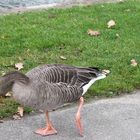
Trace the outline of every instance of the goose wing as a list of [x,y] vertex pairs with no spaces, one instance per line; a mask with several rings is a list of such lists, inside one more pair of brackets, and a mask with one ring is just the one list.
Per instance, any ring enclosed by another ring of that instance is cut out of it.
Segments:
[[97,68],[92,67],[86,68],[70,66],[59,64],[51,64],[49,65],[45,65],[37,67],[33,69],[26,74],[31,79],[36,79],[50,82],[51,83],[57,83],[61,82],[66,83],[69,85],[73,85],[82,86],[86,84],[92,79],[97,78],[101,73],[101,71]]

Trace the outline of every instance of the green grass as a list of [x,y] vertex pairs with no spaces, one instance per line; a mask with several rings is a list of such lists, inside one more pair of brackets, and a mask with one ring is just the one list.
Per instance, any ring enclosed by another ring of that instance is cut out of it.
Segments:
[[[140,2],[137,0],[129,0],[123,3],[111,4],[100,4],[88,6],[68,8],[66,9],[54,9],[21,13],[7,15],[5,16],[0,16],[0,73],[14,70],[14,64],[18,62],[24,62],[24,67],[23,72],[26,72],[39,64],[60,63],[79,66],[97,66],[103,69],[109,69],[111,72],[109,76],[105,79],[97,82],[91,87],[86,96],[88,97],[97,96],[111,96],[126,92],[129,92],[140,87],[140,71],[139,64],[136,68],[130,65],[130,60],[134,58],[140,64],[140,30],[139,32],[140,24]],[[100,30],[101,34],[99,37],[92,37],[87,34],[88,29]],[[6,104],[9,100],[5,102],[7,108],[13,108],[10,110],[5,109],[5,112],[13,112],[18,105],[14,102]],[[116,27],[112,29],[107,29],[107,22],[111,19],[116,20]],[[67,59],[63,61],[59,56],[64,55]],[[0,104],[0,113],[3,109],[3,105]],[[5,116],[3,112],[0,116]],[[119,33],[119,37],[115,36]]]
[[[5,98],[7,99],[0,98],[0,119],[3,118],[12,117],[12,115],[14,115],[17,111],[18,106],[19,106],[21,105],[10,98]],[[26,107],[24,111],[26,114],[30,113],[32,110],[28,107]]]

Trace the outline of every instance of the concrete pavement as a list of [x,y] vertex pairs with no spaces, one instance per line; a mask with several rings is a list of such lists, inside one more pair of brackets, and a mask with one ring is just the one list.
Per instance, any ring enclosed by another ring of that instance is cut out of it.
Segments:
[[37,135],[32,132],[35,130],[39,127],[43,127],[45,123],[45,118],[44,114],[37,115],[33,116],[25,116],[22,120],[18,120],[14,121],[13,120],[5,121],[4,123],[0,123],[0,140],[140,140],[140,91],[137,91],[131,95],[124,95],[126,96],[110,99],[102,99],[97,101],[93,101],[87,104],[85,104],[82,113],[82,118],[84,126],[84,137],[80,137],[76,128],[75,123],[75,119],[74,119],[77,108],[77,106],[68,108],[63,110],[58,110],[54,112],[51,113],[51,119],[58,132],[58,135],[44,137]]

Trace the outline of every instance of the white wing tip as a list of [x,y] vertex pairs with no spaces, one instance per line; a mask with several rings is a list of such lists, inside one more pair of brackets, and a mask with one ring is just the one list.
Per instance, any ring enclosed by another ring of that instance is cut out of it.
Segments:
[[99,74],[97,78],[92,79],[89,83],[84,86],[83,87],[83,94],[81,95],[84,95],[93,83],[98,80],[103,79],[107,76],[104,74]]

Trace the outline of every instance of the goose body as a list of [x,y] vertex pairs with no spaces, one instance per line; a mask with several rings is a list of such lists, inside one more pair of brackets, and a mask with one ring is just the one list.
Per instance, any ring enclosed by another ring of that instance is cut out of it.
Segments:
[[102,74],[101,73],[98,69],[92,68],[80,68],[76,67],[57,64],[53,64],[51,65],[45,65],[37,67],[28,72],[26,75],[30,80],[30,82],[26,85],[18,81],[14,83],[14,84],[12,89],[14,94],[13,95],[15,99],[16,99],[25,106],[30,106],[37,109],[48,110],[50,110],[58,108],[63,105],[63,104],[72,102],[79,99],[88,89],[95,81],[106,77]]
[[[24,106],[29,106],[33,108],[44,110],[46,112],[58,108],[63,105],[63,104],[72,102],[82,98],[82,97],[93,83],[97,80],[98,80],[102,79],[106,77],[106,75],[102,73],[103,72],[96,68],[83,68],[77,67],[58,64],[48,64],[50,65],[45,65],[39,66],[31,70],[25,74],[25,75],[17,71],[9,73],[0,78],[0,94],[3,95],[10,90],[14,91],[13,92],[13,97]],[[42,130],[38,132],[36,132],[43,135]],[[81,105],[83,102],[83,100],[81,100]],[[79,130],[82,131],[80,128],[79,126]],[[46,115],[47,117],[48,119],[48,115]]]
[[[39,81],[39,83],[38,82],[38,80],[34,80],[36,81],[31,81],[28,85],[24,85],[21,83],[17,82],[14,84],[12,89],[13,93],[13,97],[24,106],[29,106],[36,109],[40,109],[46,111],[48,111],[56,109],[62,106],[63,104],[72,102],[79,99],[82,95],[82,88],[81,88],[74,86],[68,86],[67,84],[61,83],[50,83],[46,81],[45,82]],[[35,84],[37,83],[39,84]]]

